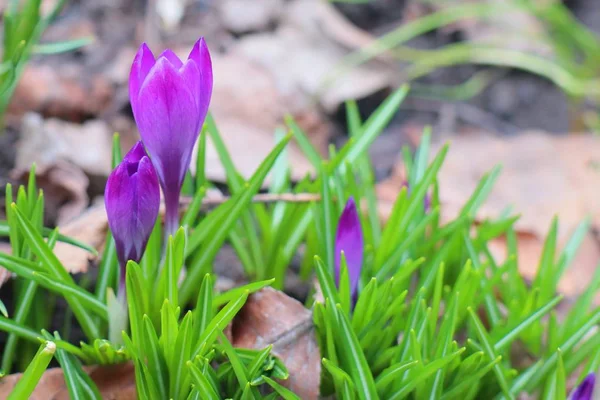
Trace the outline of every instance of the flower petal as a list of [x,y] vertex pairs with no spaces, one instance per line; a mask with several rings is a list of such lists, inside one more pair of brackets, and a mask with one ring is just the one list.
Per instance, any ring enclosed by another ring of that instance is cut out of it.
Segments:
[[364,245],[361,224],[354,198],[350,197],[339,219],[338,224],[335,241],[335,272],[336,282],[339,283],[341,264],[341,253],[343,250],[347,265],[351,288],[351,293],[354,294],[358,286],[362,267],[363,251]]
[[137,192],[137,214],[138,228],[141,236],[145,238],[144,243],[144,247],[153,229],[159,211],[160,201],[160,192],[157,175],[150,159],[146,156],[141,159],[138,166],[137,179],[138,179],[136,188]]
[[[196,105],[198,110],[200,110],[199,105],[199,99],[196,92],[195,88],[199,86],[199,81],[201,77],[196,63],[192,60],[187,60],[179,71],[181,78],[186,84],[194,98]],[[198,120],[203,122],[206,114],[199,111],[197,116]]]
[[133,61],[129,78],[129,92],[130,100],[134,116],[138,107],[138,102],[137,100],[139,92],[143,84],[145,79],[156,62],[153,53],[145,43],[142,43]]
[[592,400],[592,396],[594,391],[595,381],[595,374],[593,373],[588,374],[571,395],[570,400]]
[[151,157],[155,167],[166,197],[174,192],[178,194],[191,158],[192,149],[199,132],[199,123],[196,101],[189,88],[188,84],[167,59],[161,58],[156,63],[140,91],[139,101],[142,106],[136,115],[136,120],[143,142]]
[[158,58],[166,58],[176,69],[180,69],[183,65],[183,63],[175,53],[170,49],[166,49]]
[[198,68],[200,75],[198,82],[197,91],[195,94],[198,100],[200,114],[206,116],[211,98],[213,86],[213,76],[212,63],[208,47],[205,42],[204,38],[200,38],[195,44],[190,53],[188,59],[194,61]]
[[147,156],[147,155],[142,142],[138,141],[129,151],[122,160],[132,163],[136,163],[140,161],[143,157]]

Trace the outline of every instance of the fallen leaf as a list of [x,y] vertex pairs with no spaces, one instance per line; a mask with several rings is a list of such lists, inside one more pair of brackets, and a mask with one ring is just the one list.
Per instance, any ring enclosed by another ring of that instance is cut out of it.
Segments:
[[104,182],[110,172],[111,158],[111,131],[105,122],[98,120],[88,121],[81,125],[54,119],[43,120],[39,114],[28,113],[23,118],[20,138],[16,146],[16,158],[15,167],[11,174],[15,178],[24,180],[29,173],[32,163],[36,163],[36,174],[39,187],[44,190],[46,206],[46,220],[55,222],[60,225],[65,223],[81,214],[89,204],[88,191],[91,179]]
[[36,163],[39,168],[46,168],[54,164],[59,160],[65,160],[81,168],[82,171],[91,176],[108,176],[111,170],[112,132],[106,123],[100,120],[91,120],[81,124],[76,124],[52,118],[44,121],[39,114],[27,113],[23,118],[21,129],[20,139],[17,143],[15,169],[19,171],[28,171],[32,163]]
[[[349,51],[374,39],[371,35],[351,25],[329,4],[316,0],[298,0],[287,3],[279,15],[275,6],[268,10],[269,18],[278,20],[276,30],[245,35],[226,49],[225,55],[213,52],[214,86],[210,109],[225,143],[239,172],[248,179],[275,144],[274,130],[283,126],[284,115],[290,113],[309,137],[318,150],[325,154],[333,128],[322,114],[322,110],[331,113],[335,112],[345,100],[364,97],[391,86],[395,78],[392,68],[376,63],[366,64],[335,80],[331,86],[324,87],[327,76]],[[292,179],[298,180],[314,170],[301,151],[292,143],[288,148]],[[207,176],[212,180],[223,181],[226,176],[210,140],[207,152]],[[233,1],[220,3],[221,17],[231,4],[239,3]],[[187,57],[188,48],[176,52],[182,57]],[[247,15],[237,8],[236,13]]]
[[34,111],[49,117],[59,117],[66,120],[79,122],[99,114],[109,105],[113,94],[113,90],[107,79],[100,75],[92,75],[86,73],[83,65],[70,64],[55,68],[45,65],[28,64],[24,71],[12,97],[8,110],[9,113],[21,115],[27,112]]
[[[559,217],[558,243],[561,249],[579,223],[587,217],[591,217],[593,230],[600,231],[600,203],[597,195],[600,182],[600,140],[592,135],[553,136],[539,132],[525,132],[517,136],[503,138],[482,134],[457,136],[453,139],[445,161],[438,176],[443,219],[447,221],[456,216],[474,190],[483,175],[497,165],[503,167],[499,178],[486,201],[479,210],[476,217],[478,221],[498,217],[508,206],[522,217],[514,224],[519,237],[519,267],[525,278],[532,279],[536,272],[543,243],[555,214]],[[580,293],[600,262],[600,244],[596,236],[591,231],[586,237],[576,259],[565,275],[559,286],[563,294],[574,295]],[[402,166],[397,166],[394,176],[378,185],[378,196],[380,201],[382,216],[385,220],[401,186]],[[500,258],[505,250],[503,240],[493,244],[496,253]],[[439,143],[431,150],[434,155],[439,148]]]
[[[278,89],[288,98],[286,106],[292,113],[297,110],[317,103],[328,112],[334,112],[345,100],[362,98],[383,89],[390,88],[397,76],[394,70],[385,65],[376,62],[368,63],[353,69],[326,86],[326,81],[330,74],[348,53],[349,49],[337,41],[342,34],[339,26],[346,28],[351,24],[342,25],[338,24],[334,30],[327,30],[326,21],[339,20],[338,12],[330,5],[317,0],[298,0],[288,4],[277,31],[245,36],[232,48],[232,52],[239,51],[254,62],[263,66],[275,77]],[[357,36],[355,27],[351,34]]]
[[[264,68],[241,55],[213,56],[213,65],[216,72],[213,94],[211,102],[211,111],[223,140],[238,170],[248,179],[276,144],[274,132],[277,127],[281,126],[286,112],[286,100],[280,93],[271,74]],[[288,152],[293,179],[300,179],[312,171],[312,167],[297,147],[289,145]],[[215,148],[209,140],[206,158],[206,174],[210,180],[225,181],[225,173]],[[327,139],[325,124],[316,111],[313,111],[312,117],[316,123],[305,116],[304,120],[315,126],[312,137],[319,137],[321,142]],[[321,144],[319,148],[323,149],[325,145]],[[304,114],[311,112],[305,109]]]
[[[56,221],[57,224],[62,224],[78,216],[87,208],[89,201],[87,190],[89,183],[89,179],[77,166],[64,160],[58,160],[50,165],[42,165],[36,168],[36,182],[38,187],[43,191],[44,195],[45,216],[46,220]],[[11,175],[21,181],[26,181],[29,171],[27,170],[16,171]]]
[[284,4],[284,0],[255,0],[251,2],[243,0],[223,0],[216,4],[219,17],[225,28],[238,34],[254,31],[266,30],[270,25],[274,24],[282,12]]
[[282,383],[292,390],[302,399],[317,399],[319,394],[321,363],[321,359],[312,321],[312,313],[299,302],[283,293],[270,288],[265,288],[251,295],[244,306],[233,320],[231,327],[232,342],[234,346],[244,348],[263,348],[268,345],[273,344],[273,353],[281,359],[289,370],[290,378]]
[[[63,225],[59,226],[59,232],[64,235],[68,236],[91,246],[100,252],[102,251],[108,227],[108,223],[104,203],[100,202],[87,209],[87,210],[76,218]],[[87,271],[90,261],[93,257],[89,252],[69,244],[58,242],[55,246],[55,254],[67,270],[72,273],[82,273]]]
[[[134,368],[132,363],[126,363],[117,365],[84,367],[84,370],[98,386],[102,399],[109,400],[133,400],[137,398],[135,384]],[[44,373],[29,400],[69,400],[70,398],[65,382],[62,369],[58,368],[51,368]],[[6,376],[0,379],[0,398],[8,398],[14,387],[23,375],[19,373]]]

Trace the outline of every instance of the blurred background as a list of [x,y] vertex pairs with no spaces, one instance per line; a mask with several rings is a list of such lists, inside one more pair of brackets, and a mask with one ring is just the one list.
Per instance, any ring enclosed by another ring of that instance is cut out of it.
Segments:
[[[462,205],[483,174],[500,163],[503,167],[501,178],[478,218],[497,217],[509,209],[523,215],[517,224],[523,275],[535,273],[542,241],[554,215],[560,215],[560,237],[566,239],[578,222],[589,217],[592,223],[576,262],[562,285],[565,294],[576,294],[600,260],[600,138],[595,132],[600,131],[600,1],[594,0],[361,0],[345,1],[301,0],[0,0],[3,42],[0,70],[0,185],[23,179],[35,161],[40,185],[46,192],[48,224],[65,226],[67,232],[89,242],[76,220],[101,197],[110,166],[112,132],[119,132],[127,149],[138,139],[129,103],[127,83],[131,62],[140,43],[147,42],[156,55],[169,47],[184,58],[198,37],[205,36],[213,58],[215,85],[210,109],[239,170],[249,176],[275,143],[277,130],[283,128],[286,116],[293,117],[322,153],[348,140],[344,102],[355,99],[363,119],[369,117],[386,97],[404,83],[411,83],[411,93],[371,150],[377,180],[381,216],[383,220],[404,181],[401,146],[416,146],[425,126],[431,126],[435,144],[453,143],[438,183],[445,215],[450,216]],[[310,171],[310,165],[294,147],[290,149],[293,176],[298,178]],[[209,149],[207,172],[211,181],[223,181],[224,174],[214,150]],[[504,251],[500,241],[495,251]]]

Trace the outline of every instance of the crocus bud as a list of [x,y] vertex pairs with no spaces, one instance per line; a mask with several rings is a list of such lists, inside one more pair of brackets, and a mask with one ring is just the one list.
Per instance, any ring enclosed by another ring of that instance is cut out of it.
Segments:
[[595,381],[595,374],[590,372],[586,377],[573,392],[569,400],[592,400],[592,396],[594,391]]
[[351,293],[354,298],[359,281],[362,265],[364,243],[363,238],[361,224],[354,198],[350,197],[347,202],[338,222],[337,230],[335,240],[335,272],[336,284],[339,284],[341,265],[341,253],[343,251],[347,266],[350,282]]
[[128,259],[139,262],[144,252],[147,242],[152,231],[159,211],[160,201],[160,191],[157,175],[153,166],[143,147],[142,143],[138,142],[126,155],[123,160],[109,176],[105,189],[105,203],[109,226],[115,241],[117,257],[121,266],[122,276]]
[[164,195],[166,207],[165,229],[167,234],[174,234],[178,226],[178,208],[179,196],[185,175],[191,160],[192,151],[207,113],[212,91],[213,81],[211,60],[205,41],[201,38],[195,44],[187,59],[184,63],[170,50],[166,50],[156,59],[146,44],[142,44],[134,59],[130,74],[129,85],[130,99],[133,112],[142,140],[155,166]]

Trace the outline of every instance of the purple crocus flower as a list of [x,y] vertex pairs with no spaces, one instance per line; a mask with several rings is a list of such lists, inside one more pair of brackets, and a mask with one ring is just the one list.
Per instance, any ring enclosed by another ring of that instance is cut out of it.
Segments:
[[362,266],[363,252],[364,245],[361,224],[354,198],[350,197],[347,202],[343,211],[339,219],[335,240],[335,272],[336,284],[339,284],[341,265],[341,253],[343,250],[347,266],[351,288],[351,294],[353,298],[356,292],[359,281]]
[[[141,142],[137,142],[135,146],[128,152],[122,161],[109,176],[105,189],[105,205],[107,213],[109,226],[115,241],[117,257],[121,268],[121,279],[124,277],[126,264],[128,260],[139,262],[144,252],[147,242],[152,231],[159,211],[160,201],[160,192],[158,179],[154,168]],[[124,278],[120,283],[124,285]]]
[[584,379],[576,388],[571,395],[570,400],[592,400],[592,395],[594,390],[595,382],[595,373],[589,373]]
[[166,207],[165,231],[167,235],[174,234],[179,224],[178,208],[179,196],[185,175],[191,160],[192,151],[207,113],[212,91],[213,81],[211,59],[205,42],[202,37],[195,44],[185,62],[181,61],[171,50],[167,49],[156,59],[146,44],[142,44],[134,59],[130,73],[129,86],[130,101],[135,119],[143,142],[155,166],[164,195]]

